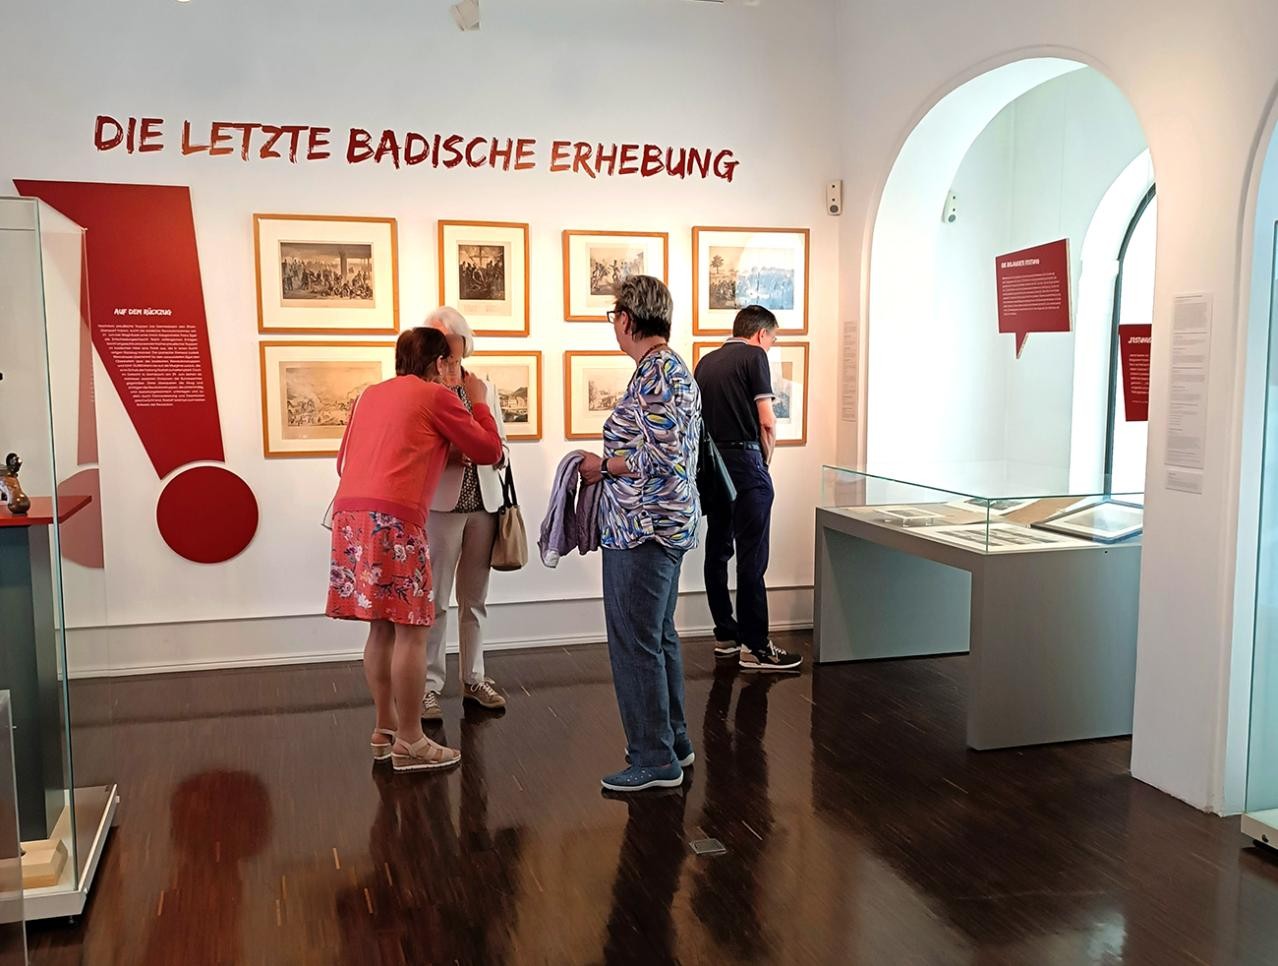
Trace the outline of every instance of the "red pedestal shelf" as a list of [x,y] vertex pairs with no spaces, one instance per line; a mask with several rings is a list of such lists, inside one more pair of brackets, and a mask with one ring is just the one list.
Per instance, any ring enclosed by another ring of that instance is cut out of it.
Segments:
[[[54,523],[54,507],[52,497],[32,497],[29,513],[22,515],[14,515],[9,510],[7,504],[0,503],[0,528],[19,527],[50,526]],[[57,523],[64,523],[75,514],[89,505],[92,499],[87,496],[73,496],[61,499]]]

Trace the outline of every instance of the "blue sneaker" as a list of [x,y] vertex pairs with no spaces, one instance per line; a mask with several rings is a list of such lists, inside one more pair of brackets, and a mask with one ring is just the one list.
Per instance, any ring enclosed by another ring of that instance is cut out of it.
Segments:
[[660,768],[652,768],[632,766],[621,772],[604,777],[601,782],[603,788],[610,791],[628,793],[654,788],[673,788],[681,785],[684,777],[682,768],[673,761],[670,765]]
[[[690,740],[681,743],[676,742],[674,748],[675,754],[681,768],[687,768],[694,764],[696,757]],[[627,765],[631,765],[631,759],[628,749],[625,755],[625,760]]]

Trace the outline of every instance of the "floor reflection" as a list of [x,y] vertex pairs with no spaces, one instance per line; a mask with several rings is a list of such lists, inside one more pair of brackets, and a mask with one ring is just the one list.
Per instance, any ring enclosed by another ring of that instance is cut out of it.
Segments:
[[610,964],[633,963],[656,964],[676,961],[676,933],[672,917],[672,909],[687,851],[683,826],[689,778],[683,788],[657,790],[628,796],[625,801],[628,815],[618,860],[604,950],[604,961]]
[[730,727],[729,714],[737,673],[734,667],[717,667],[704,714],[702,758],[706,790],[698,825],[708,837],[719,839],[727,849],[726,854],[711,857],[699,864],[691,905],[716,942],[736,957],[768,956],[769,945],[764,926],[767,919],[760,908],[760,866],[774,822],[770,798],[768,763],[764,742],[767,726],[769,691],[778,679],[761,673],[744,680]]
[[[459,727],[463,766],[451,775],[398,775],[385,765],[372,766],[380,802],[368,838],[371,870],[357,879],[354,887],[338,892],[337,907],[344,947],[341,962],[501,963],[510,960],[514,903],[523,832],[515,826],[491,831],[488,824],[488,784],[484,748],[496,723],[489,713],[468,710]],[[449,736],[442,727],[430,733],[437,740],[447,744]],[[454,786],[460,789],[456,825],[453,808]]]
[[241,961],[241,912],[244,905],[242,863],[261,852],[272,836],[272,807],[267,789],[258,777],[243,771],[206,771],[183,780],[173,792],[170,802],[170,829],[174,852],[171,884],[162,894],[141,961],[146,966],[211,966]]
[[[33,923],[29,933],[35,966],[205,966],[374,966],[389,964],[796,963],[922,963],[937,966],[1114,962],[1271,964],[1278,941],[1278,860],[1243,848],[1237,822],[1201,814],[1129,777],[1129,742],[1093,742],[990,754],[964,748],[965,658],[823,666],[780,681],[716,666],[707,644],[685,660],[697,762],[681,795],[619,803],[600,798],[598,782],[624,746],[605,649],[588,647],[493,655],[494,672],[508,688],[510,713],[496,721],[446,703],[446,734],[466,754],[462,768],[443,776],[396,776],[369,763],[367,686],[357,663],[71,682],[81,721],[76,761],[109,762],[123,804],[81,923]],[[726,855],[697,858],[688,843],[704,836],[724,841]]]

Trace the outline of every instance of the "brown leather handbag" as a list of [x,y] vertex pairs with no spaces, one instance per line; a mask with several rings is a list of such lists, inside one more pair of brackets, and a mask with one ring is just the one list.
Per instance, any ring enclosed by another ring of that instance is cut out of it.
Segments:
[[497,530],[491,555],[490,567],[495,571],[508,572],[520,570],[528,563],[529,555],[526,528],[518,502],[512,469],[508,460],[502,481],[503,503],[497,514]]

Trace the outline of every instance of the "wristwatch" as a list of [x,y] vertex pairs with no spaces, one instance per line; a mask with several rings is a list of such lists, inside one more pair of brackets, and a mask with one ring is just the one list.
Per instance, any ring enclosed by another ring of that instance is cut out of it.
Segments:
[[601,457],[601,463],[600,468],[601,478],[611,478],[612,476],[608,468],[609,459],[606,455]]

